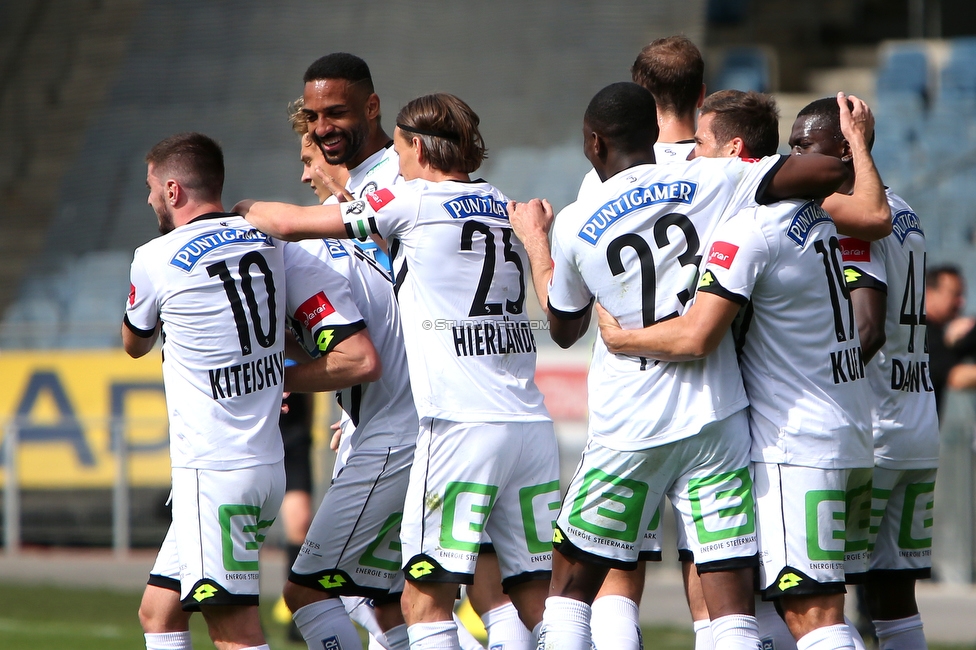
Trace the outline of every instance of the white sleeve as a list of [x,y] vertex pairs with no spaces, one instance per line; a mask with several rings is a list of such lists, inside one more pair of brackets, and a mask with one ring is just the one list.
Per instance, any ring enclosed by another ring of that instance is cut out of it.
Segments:
[[870,242],[850,237],[844,237],[839,239],[845,270],[845,280],[849,289],[866,287],[881,290],[887,293],[886,249],[886,239]]
[[585,284],[577,266],[572,260],[570,251],[566,251],[559,235],[560,230],[554,229],[552,248],[553,270],[548,289],[548,307],[551,313],[563,320],[572,320],[583,316],[592,303],[593,295]]
[[337,270],[330,267],[317,255],[298,244],[289,244],[285,247],[286,297],[286,311],[298,331],[300,342],[313,357],[329,352],[340,342],[352,334],[365,328],[365,321],[354,300],[349,279]]
[[755,216],[756,208],[749,208],[722,223],[716,230],[703,263],[704,270],[699,283],[698,291],[712,293],[741,304],[748,302],[759,278],[769,263],[771,256],[768,244]]
[[365,198],[340,204],[341,214],[346,227],[348,238],[365,239],[375,233],[384,239],[401,236],[414,226],[418,215],[422,192],[415,188],[410,188],[405,185],[399,185],[392,188],[383,188],[367,194]]
[[756,160],[729,159],[731,164],[725,169],[729,179],[737,186],[724,214],[730,215],[734,214],[745,208],[758,205],[761,197],[776,171],[786,160],[785,156],[775,155]]
[[133,333],[144,338],[151,337],[156,328],[160,315],[160,307],[156,290],[144,265],[144,257],[137,250],[130,268],[130,289],[125,310],[124,322]]

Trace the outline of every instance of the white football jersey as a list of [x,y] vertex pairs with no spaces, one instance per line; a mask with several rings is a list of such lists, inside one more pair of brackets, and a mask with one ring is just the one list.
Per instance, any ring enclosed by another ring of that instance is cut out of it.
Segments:
[[125,313],[125,324],[137,335],[150,336],[159,319],[163,325],[163,374],[170,426],[172,467],[225,470],[279,462],[284,456],[278,425],[284,365],[285,286],[281,246],[238,215],[210,212],[136,249],[130,272],[130,292]]
[[[653,145],[656,164],[668,164],[678,162],[686,162],[688,157],[695,147],[695,142],[691,140],[674,143],[664,143],[658,142]],[[601,184],[599,177],[595,169],[591,169],[584,177],[578,192],[577,201],[585,197]]]
[[875,396],[873,418],[875,459],[878,466],[893,469],[921,469],[937,467],[939,451],[939,429],[932,382],[929,376],[929,356],[926,347],[925,307],[924,303],[926,252],[924,235],[916,213],[899,197],[888,190],[887,196],[893,219],[893,233],[886,238],[870,243],[851,238],[840,239],[846,270],[848,288],[869,287],[884,291],[887,296],[885,332],[887,341],[867,366],[867,375]]
[[413,180],[366,195],[366,199],[340,205],[349,237],[364,237],[372,233],[399,240],[397,289],[413,392],[419,416],[463,422],[543,421],[550,420],[535,382],[536,342],[526,311],[528,261],[523,247],[509,226],[504,195],[485,181],[466,182]]
[[[641,165],[622,171],[595,188],[593,193],[563,209],[555,219],[552,235],[553,274],[549,290],[549,308],[555,315],[570,319],[584,314],[595,298],[626,329],[640,328],[683,313],[694,295],[703,248],[717,224],[740,207],[754,203],[765,178],[780,164],[779,155],[752,163],[735,158],[713,159],[701,158],[681,164]],[[604,447],[627,451],[658,446],[697,434],[705,424],[727,417],[747,405],[731,338],[727,336],[715,353],[698,362],[670,363],[626,355],[612,355],[598,336],[588,376],[589,432]]]
[[382,362],[382,375],[377,381],[355,385],[337,392],[337,400],[356,428],[347,438],[351,451],[363,447],[392,447],[415,443],[419,425],[410,387],[405,348],[391,279],[385,270],[350,243],[329,239],[287,243],[284,248],[288,318],[297,339],[314,359],[331,351],[350,336],[366,328]]
[[871,467],[870,396],[853,309],[844,279],[842,257],[836,229],[828,214],[816,202],[786,201],[772,205],[747,208],[718,227],[711,243],[698,291],[714,293],[744,305],[737,333],[740,366],[749,398],[753,461],[832,469]]

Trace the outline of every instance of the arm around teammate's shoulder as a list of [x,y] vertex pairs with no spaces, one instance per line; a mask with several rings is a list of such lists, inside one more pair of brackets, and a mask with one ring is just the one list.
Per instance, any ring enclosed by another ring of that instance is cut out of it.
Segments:
[[350,238],[342,218],[340,206],[336,204],[309,206],[300,206],[275,202],[255,202],[243,201],[235,206],[234,211],[242,215],[260,231],[284,241],[296,241],[321,237]]
[[766,204],[788,199],[820,199],[830,195],[837,191],[849,177],[849,173],[842,161],[831,156],[812,154],[783,156],[783,162],[769,173],[771,174],[762,191],[762,195],[757,197],[757,202]]
[[380,357],[373,344],[366,329],[362,329],[339,342],[326,354],[310,362],[289,366],[285,372],[284,390],[290,392],[321,392],[339,390],[358,384],[373,382],[382,376],[382,365]]
[[597,305],[601,335],[610,353],[640,356],[672,362],[692,361],[702,359],[717,349],[723,338],[728,332],[740,306],[737,302],[712,293],[699,292],[692,307],[682,316],[657,323],[641,329],[627,330],[621,329],[615,318],[601,306]]

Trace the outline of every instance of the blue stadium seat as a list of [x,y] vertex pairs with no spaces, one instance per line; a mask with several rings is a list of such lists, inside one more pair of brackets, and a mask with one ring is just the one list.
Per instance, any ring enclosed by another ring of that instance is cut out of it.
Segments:
[[727,50],[723,59],[719,71],[712,81],[713,90],[735,89],[745,91],[767,92],[771,89],[770,70],[770,64],[767,53],[763,49],[756,47],[735,47]]
[[923,98],[928,97],[928,63],[925,51],[915,45],[901,45],[893,49],[885,59],[878,74],[877,91],[879,98],[889,93],[911,93]]

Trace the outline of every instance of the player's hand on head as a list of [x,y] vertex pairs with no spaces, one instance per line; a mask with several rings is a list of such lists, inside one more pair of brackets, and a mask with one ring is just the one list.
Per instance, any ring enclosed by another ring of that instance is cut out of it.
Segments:
[[242,216],[246,216],[253,205],[256,201],[252,199],[245,199],[236,203],[232,209],[233,213],[239,214]]
[[330,192],[341,202],[349,201],[354,199],[353,195],[346,190],[342,183],[320,166],[316,165],[313,169],[313,173],[326,189]]
[[332,424],[330,427],[333,432],[329,445],[330,449],[334,452],[337,452],[341,441],[342,430],[341,427],[341,420]]
[[[849,142],[857,138],[866,144],[874,131],[875,122],[873,113],[865,102],[856,96],[838,92],[837,99],[840,111],[840,124],[842,133]],[[847,104],[849,100],[853,108],[849,108]]]
[[617,320],[597,302],[595,306],[598,317],[598,323],[602,337],[609,350],[616,354],[619,350],[619,341],[618,337],[622,330]]

